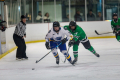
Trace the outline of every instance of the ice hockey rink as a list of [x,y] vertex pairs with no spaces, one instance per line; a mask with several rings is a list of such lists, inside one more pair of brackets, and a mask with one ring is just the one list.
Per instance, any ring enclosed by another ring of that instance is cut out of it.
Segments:
[[[55,62],[55,59],[52,53],[51,53],[38,63],[36,65],[35,61],[38,60],[51,50],[45,49],[45,44],[44,42],[38,43],[27,44],[27,52],[26,50],[27,55],[29,58],[29,60],[25,60],[19,61],[15,60],[15,56],[16,50],[7,55],[3,58],[0,61],[0,80],[120,80],[120,43],[114,38],[107,38],[105,39],[90,39],[91,44],[100,55],[100,58],[95,57],[92,53],[87,50],[80,44],[79,49],[79,58],[77,63],[73,67],[67,60],[66,63],[61,62],[65,59],[62,53],[59,52],[60,58],[60,63],[58,66]],[[71,47],[69,52],[73,60],[73,56],[72,47]],[[33,71],[32,68],[35,68]]]

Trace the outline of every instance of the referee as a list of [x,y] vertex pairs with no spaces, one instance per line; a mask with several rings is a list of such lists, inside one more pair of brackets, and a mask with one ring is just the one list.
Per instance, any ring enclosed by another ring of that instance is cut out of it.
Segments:
[[26,55],[26,46],[24,38],[26,37],[26,16],[22,15],[21,17],[21,21],[18,23],[16,27],[13,35],[13,39],[15,43],[18,48],[17,49],[16,56],[16,60],[28,59],[28,57]]

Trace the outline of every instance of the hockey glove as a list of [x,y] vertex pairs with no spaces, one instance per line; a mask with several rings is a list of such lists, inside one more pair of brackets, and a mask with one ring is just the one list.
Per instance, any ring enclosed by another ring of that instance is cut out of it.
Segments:
[[67,42],[67,38],[63,38],[65,39],[61,40],[62,44],[65,44]]
[[2,26],[2,32],[6,30],[6,29],[7,28]]
[[118,31],[117,34],[118,35],[120,36],[120,31]]
[[68,46],[70,47],[74,45],[75,41],[74,39],[73,39],[69,41]]
[[47,49],[51,49],[49,45],[49,42],[46,42],[45,45]]

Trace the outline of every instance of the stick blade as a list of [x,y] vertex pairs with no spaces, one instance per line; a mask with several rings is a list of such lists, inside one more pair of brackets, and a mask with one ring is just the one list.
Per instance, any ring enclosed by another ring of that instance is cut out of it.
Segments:
[[66,58],[64,62],[65,64],[66,60]]
[[95,33],[98,35],[101,35],[96,31],[95,29]]
[[37,63],[38,63],[37,59],[36,62]]

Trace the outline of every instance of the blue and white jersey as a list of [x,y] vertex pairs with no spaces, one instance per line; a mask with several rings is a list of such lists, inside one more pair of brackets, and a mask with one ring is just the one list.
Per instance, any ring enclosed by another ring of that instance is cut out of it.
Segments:
[[59,33],[56,33],[53,29],[52,27],[51,30],[50,29],[45,38],[47,42],[51,41],[49,40],[60,41],[65,38],[65,35],[68,40],[72,38],[70,37],[71,35],[66,29],[65,31],[63,27],[60,27]]

